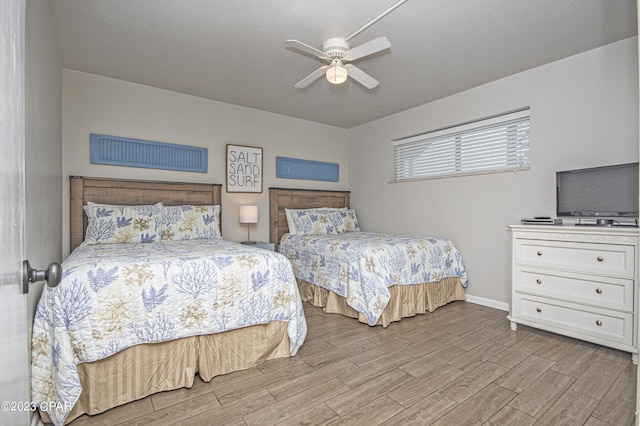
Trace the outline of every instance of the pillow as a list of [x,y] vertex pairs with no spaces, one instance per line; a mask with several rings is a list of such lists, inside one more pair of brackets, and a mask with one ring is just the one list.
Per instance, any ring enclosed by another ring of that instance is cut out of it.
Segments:
[[330,215],[332,212],[324,210],[308,210],[306,211],[299,211],[292,213],[292,218],[298,235],[318,235],[337,234],[336,226],[332,223]]
[[164,206],[162,210],[160,221],[162,225],[161,240],[184,240],[207,239],[218,239],[222,238],[220,230],[220,205],[204,205],[200,206],[188,205],[182,205],[180,206]]
[[359,232],[360,228],[356,213],[354,209],[347,209],[349,210],[329,212],[330,219],[335,228],[337,233],[352,232]]
[[150,205],[119,205],[98,204],[89,202],[84,208],[88,218],[88,225],[83,245],[131,243],[152,243],[160,240],[160,216],[162,209],[162,203]]
[[347,207],[340,208],[336,208],[320,207],[322,208],[298,209],[289,209],[285,208],[285,213],[290,234],[298,234],[293,218],[293,214],[297,212],[314,211],[335,211],[346,210]]

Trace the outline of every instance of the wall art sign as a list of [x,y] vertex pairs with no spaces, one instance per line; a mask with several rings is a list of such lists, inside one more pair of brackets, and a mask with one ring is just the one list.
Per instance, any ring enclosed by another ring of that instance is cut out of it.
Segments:
[[262,184],[263,152],[262,148],[227,144],[226,160],[227,188],[227,192],[233,192],[262,193]]

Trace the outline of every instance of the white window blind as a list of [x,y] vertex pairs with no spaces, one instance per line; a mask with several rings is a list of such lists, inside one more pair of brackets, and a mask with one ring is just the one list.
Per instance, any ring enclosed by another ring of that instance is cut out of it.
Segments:
[[394,180],[398,181],[468,174],[523,170],[529,169],[530,131],[529,109],[527,109],[469,123],[394,141]]

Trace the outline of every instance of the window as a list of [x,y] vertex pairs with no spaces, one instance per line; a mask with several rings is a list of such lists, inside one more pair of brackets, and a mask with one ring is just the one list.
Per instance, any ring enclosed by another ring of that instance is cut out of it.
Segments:
[[529,109],[518,111],[419,135],[401,139],[394,140],[394,181],[400,181],[460,175],[525,170],[529,170],[529,136],[530,130]]

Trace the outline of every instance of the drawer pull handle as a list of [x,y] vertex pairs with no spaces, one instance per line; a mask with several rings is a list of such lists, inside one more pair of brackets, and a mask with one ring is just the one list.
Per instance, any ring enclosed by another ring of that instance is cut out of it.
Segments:
[[537,309],[536,307],[536,310],[539,314],[542,310],[542,309],[538,307]]
[[602,294],[603,292],[604,291],[600,288],[597,288],[596,291],[597,294]]
[[542,280],[540,279],[536,279],[536,283],[539,284],[543,283],[542,282]]
[[597,326],[602,326],[602,321],[598,320],[595,322]]
[[598,262],[602,262],[604,261],[604,257],[600,256],[598,256],[597,259]]
[[537,251],[537,255],[540,256],[542,256],[542,251]]

